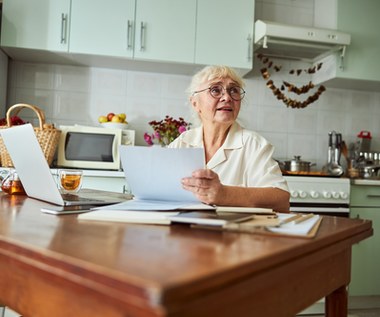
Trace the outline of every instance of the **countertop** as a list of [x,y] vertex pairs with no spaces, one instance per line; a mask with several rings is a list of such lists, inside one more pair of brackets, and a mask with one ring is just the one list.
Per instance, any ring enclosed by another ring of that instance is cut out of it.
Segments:
[[[89,170],[83,169],[83,172],[84,176],[95,177],[105,177],[124,178],[124,176],[125,176],[123,171],[105,170]],[[57,174],[57,170],[60,169],[55,167],[50,169],[53,175]],[[9,170],[9,168],[4,167],[0,167],[0,172]]]

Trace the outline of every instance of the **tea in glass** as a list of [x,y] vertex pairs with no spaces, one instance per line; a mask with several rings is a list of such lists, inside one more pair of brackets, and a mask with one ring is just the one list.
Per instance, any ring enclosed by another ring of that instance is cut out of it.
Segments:
[[79,191],[81,189],[83,172],[82,170],[69,170],[63,169],[65,170],[59,170],[59,184],[62,191],[62,192],[67,193],[75,193]]

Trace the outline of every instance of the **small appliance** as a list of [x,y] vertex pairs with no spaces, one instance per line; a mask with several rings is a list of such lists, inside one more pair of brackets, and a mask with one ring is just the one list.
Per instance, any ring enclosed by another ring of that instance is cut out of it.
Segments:
[[58,146],[57,163],[57,167],[65,167],[85,169],[108,170],[120,170],[121,166],[119,150],[120,145],[134,145],[135,141],[135,131],[131,130],[113,129],[109,128],[75,125],[73,126],[60,126],[61,134]]

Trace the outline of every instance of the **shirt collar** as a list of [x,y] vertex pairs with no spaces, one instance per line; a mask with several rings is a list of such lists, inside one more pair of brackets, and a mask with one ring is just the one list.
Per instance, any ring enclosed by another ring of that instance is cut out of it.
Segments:
[[[243,147],[242,128],[236,121],[231,127],[224,143],[221,148],[226,149],[235,149]],[[193,129],[190,133],[186,133],[183,137],[183,142],[188,144],[193,147],[204,147],[203,140],[203,124],[201,126]]]

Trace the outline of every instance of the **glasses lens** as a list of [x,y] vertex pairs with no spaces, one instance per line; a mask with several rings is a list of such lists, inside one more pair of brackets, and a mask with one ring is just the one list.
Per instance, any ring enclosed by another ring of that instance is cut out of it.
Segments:
[[216,98],[220,98],[223,94],[223,90],[224,90],[223,86],[219,85],[215,85],[210,87],[210,92],[212,96]]
[[232,99],[236,100],[236,101],[240,100],[244,97],[245,93],[245,92],[242,88],[237,86],[234,86],[227,89],[227,90]]

